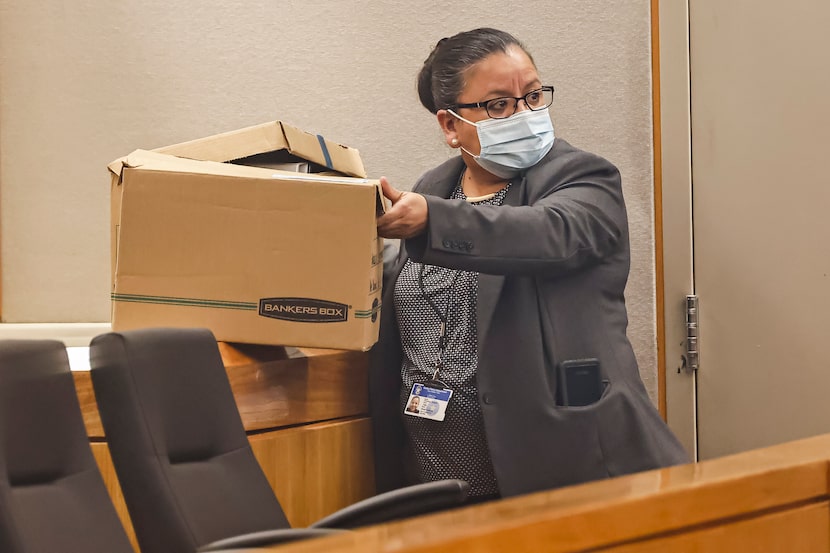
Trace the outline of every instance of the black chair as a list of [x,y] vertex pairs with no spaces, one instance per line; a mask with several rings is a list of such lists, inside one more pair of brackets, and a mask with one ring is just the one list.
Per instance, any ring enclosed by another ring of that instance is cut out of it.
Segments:
[[237,547],[250,547],[306,538],[451,507],[465,502],[469,486],[465,481],[449,480],[400,489],[364,500],[303,529],[291,529],[283,511],[251,449],[231,389],[215,338],[207,329],[139,329],[97,336],[90,345],[91,374],[99,410],[113,461],[142,553],[189,553]]
[[133,550],[109,496],[90,448],[65,347],[61,342],[48,340],[0,340],[0,550],[4,553],[47,553],[74,551],[88,553],[132,553]]

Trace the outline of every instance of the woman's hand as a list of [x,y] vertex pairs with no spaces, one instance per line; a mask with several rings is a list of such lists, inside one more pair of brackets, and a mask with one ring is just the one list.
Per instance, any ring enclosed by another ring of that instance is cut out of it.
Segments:
[[391,185],[386,177],[381,177],[380,182],[384,196],[391,201],[392,207],[383,215],[377,218],[378,235],[385,238],[399,238],[404,239],[411,238],[420,234],[425,230],[428,218],[428,208],[426,200],[421,194],[397,190]]

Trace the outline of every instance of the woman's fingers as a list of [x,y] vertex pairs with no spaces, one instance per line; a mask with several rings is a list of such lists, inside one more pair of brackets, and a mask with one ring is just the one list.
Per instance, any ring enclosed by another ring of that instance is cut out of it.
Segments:
[[385,238],[410,238],[419,234],[425,229],[427,220],[427,204],[425,198],[419,194],[403,192],[393,187],[385,177],[381,177],[380,181],[383,195],[391,201],[392,205],[383,216],[378,217],[377,222],[378,234]]
[[404,196],[404,192],[399,191],[391,185],[386,177],[381,177],[380,180],[382,191],[384,196],[391,201],[393,206]]

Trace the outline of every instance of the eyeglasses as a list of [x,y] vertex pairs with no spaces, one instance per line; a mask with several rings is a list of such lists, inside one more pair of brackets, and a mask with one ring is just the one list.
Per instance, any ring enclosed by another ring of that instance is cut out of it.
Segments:
[[470,108],[484,108],[490,118],[499,119],[506,118],[512,116],[517,110],[519,101],[524,101],[529,110],[542,110],[552,105],[554,88],[553,86],[545,86],[531,91],[521,97],[500,97],[481,102],[450,105],[447,109]]

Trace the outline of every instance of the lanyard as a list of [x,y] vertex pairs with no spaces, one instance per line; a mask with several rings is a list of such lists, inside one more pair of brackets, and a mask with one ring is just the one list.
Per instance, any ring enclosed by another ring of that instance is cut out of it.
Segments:
[[439,320],[439,334],[437,358],[435,364],[435,369],[432,379],[437,380],[439,372],[444,366],[443,360],[445,351],[448,344],[447,327],[449,311],[452,301],[452,295],[457,281],[461,271],[456,271],[452,281],[447,291],[447,299],[443,314],[431,297],[426,294],[423,278],[426,264],[421,264],[418,276],[418,281],[421,293],[424,298]]

